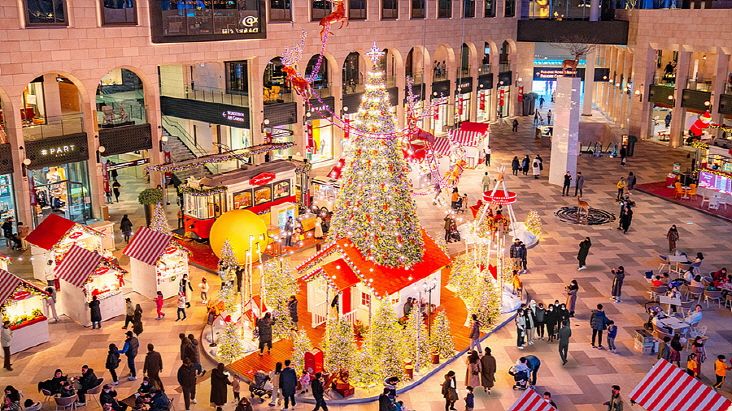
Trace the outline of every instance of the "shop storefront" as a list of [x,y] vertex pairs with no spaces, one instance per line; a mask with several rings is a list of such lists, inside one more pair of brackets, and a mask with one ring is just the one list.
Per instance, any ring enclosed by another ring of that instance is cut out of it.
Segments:
[[334,97],[322,98],[322,103],[316,100],[311,102],[310,112],[306,113],[305,130],[305,147],[309,161],[315,165],[332,160],[334,155],[334,127],[330,116],[330,112],[334,105]]
[[100,129],[99,134],[100,143],[99,152],[102,157],[101,161],[105,170],[104,177],[104,188],[106,192],[114,176],[123,175],[133,178],[145,178],[144,165],[149,162],[149,151],[152,147],[152,138],[150,124],[146,124]]
[[14,193],[13,180],[12,176],[13,170],[13,165],[10,144],[0,144],[0,218],[3,222],[7,218],[12,217],[17,219],[16,205]]
[[491,113],[491,95],[493,87],[493,73],[486,73],[488,74],[483,74],[478,77],[477,100],[477,121],[486,123],[490,121]]
[[651,104],[651,113],[649,138],[654,141],[668,143],[670,140],[670,125],[673,117],[674,97],[673,83],[671,86],[661,85],[651,85],[649,91],[649,95],[648,99]]
[[473,79],[470,77],[456,79],[455,102],[455,115],[456,123],[460,123],[464,121],[470,121],[471,105],[471,100],[473,92]]
[[711,93],[704,91],[688,89],[683,89],[682,94],[681,106],[685,109],[684,128],[684,134],[685,144],[690,144],[695,140],[701,140],[710,141],[716,134],[715,129],[710,129],[709,125],[711,122],[711,115],[709,112],[711,105]]
[[498,77],[497,100],[497,117],[500,118],[510,116],[510,112],[511,94],[510,87],[512,83],[512,71],[507,71],[505,72],[500,72]]
[[[424,102],[424,94],[425,86],[422,84],[417,84],[413,86],[412,91],[414,95],[416,101],[414,103],[414,111],[415,119],[414,119],[416,127],[423,129],[425,128],[426,118],[430,114],[424,112],[425,105]],[[407,100],[409,95],[405,92],[404,108],[405,124],[408,124],[407,117],[410,113],[409,112],[408,102]]]
[[432,83],[432,100],[431,102],[433,111],[432,114],[432,134],[436,136],[441,136],[446,135],[448,128],[451,123],[449,106],[450,80],[445,80]]
[[[264,106],[264,120],[263,129],[265,133],[265,140],[270,140],[276,143],[296,143],[294,134],[295,126],[299,120],[298,113],[298,104],[294,103],[284,103],[268,104]],[[295,155],[298,149],[296,145],[292,147],[284,150],[273,151],[271,157],[273,159],[285,159]]]
[[83,223],[92,218],[92,199],[87,162],[88,158],[87,138],[85,133],[77,134],[26,142],[26,154],[27,170],[30,192],[30,203],[33,209],[34,226],[46,216],[52,213],[59,213],[72,221]]
[[715,144],[723,146],[728,149],[732,149],[732,94],[721,94],[719,102],[719,107],[718,111],[721,115],[720,121],[721,127],[718,128]]

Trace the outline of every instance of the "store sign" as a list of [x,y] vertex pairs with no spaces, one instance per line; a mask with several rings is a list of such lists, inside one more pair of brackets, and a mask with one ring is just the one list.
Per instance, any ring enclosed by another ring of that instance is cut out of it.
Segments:
[[68,145],[61,145],[43,149],[41,151],[41,156],[55,156],[53,157],[63,156],[75,151],[76,148],[74,144],[70,144]]
[[273,181],[276,177],[275,173],[265,172],[257,175],[253,177],[249,180],[249,184],[253,186],[259,186],[264,185]]
[[34,169],[37,168],[52,165],[57,165],[71,162],[87,160],[88,158],[86,133],[79,133],[74,134],[26,142],[26,157],[31,160],[30,168]]
[[473,81],[472,77],[466,77],[464,78],[458,78],[456,81],[456,92],[467,93],[471,92],[473,88]]
[[222,116],[227,120],[235,122],[239,122],[243,123],[246,122],[248,117],[248,113],[246,113],[235,111],[223,111]]
[[[225,104],[207,102],[195,100],[182,99],[165,96],[160,96],[161,113],[164,115],[210,123],[230,126],[240,128],[250,128],[250,117],[248,108]],[[269,118],[271,122],[273,117],[267,117],[267,106],[265,106],[265,118]]]

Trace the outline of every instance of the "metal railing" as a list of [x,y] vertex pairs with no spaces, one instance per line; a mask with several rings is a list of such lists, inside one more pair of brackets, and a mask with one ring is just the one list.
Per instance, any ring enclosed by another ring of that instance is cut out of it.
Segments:
[[687,82],[687,89],[709,92],[713,91],[712,90],[712,80],[706,81],[702,79],[688,79]]
[[479,73],[482,74],[487,74],[491,72],[491,64],[482,64],[479,68]]
[[232,94],[226,90],[210,87],[185,85],[185,98],[193,100],[233,105],[244,107],[249,107],[249,98],[248,93],[236,94]]
[[35,118],[32,120],[24,120],[23,125],[23,135],[25,140],[29,141],[74,134],[84,132],[84,121],[82,112],[58,116],[51,116],[43,118]]
[[[112,127],[126,125],[130,122],[137,124],[142,124],[147,123],[146,114],[146,107],[135,101],[124,100],[122,101],[106,101],[102,104],[98,103],[97,118],[97,124],[101,127]],[[109,107],[109,109],[104,108]]]
[[326,323],[327,319],[328,305],[326,302],[321,302],[320,304],[316,305],[313,309],[311,313],[311,327],[314,328]]
[[[169,135],[175,137],[196,157],[200,157],[209,155],[212,153],[196,143],[194,138],[182,127],[176,122],[170,119],[166,116],[162,116],[163,128]],[[210,164],[208,163],[204,166],[213,174],[217,174],[221,171],[218,164]]]

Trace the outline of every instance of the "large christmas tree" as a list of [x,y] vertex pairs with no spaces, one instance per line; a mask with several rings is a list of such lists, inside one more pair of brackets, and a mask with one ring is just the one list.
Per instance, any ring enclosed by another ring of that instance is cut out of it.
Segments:
[[367,54],[373,63],[367,77],[365,92],[354,123],[339,192],[334,207],[335,211],[330,229],[330,238],[350,238],[363,255],[384,266],[410,266],[422,260],[424,246],[419,222],[416,213],[416,206],[411,196],[411,185],[407,175],[408,168],[395,133],[395,119],[390,109],[389,95],[386,89],[384,72],[379,66],[379,60],[385,54],[374,46]]

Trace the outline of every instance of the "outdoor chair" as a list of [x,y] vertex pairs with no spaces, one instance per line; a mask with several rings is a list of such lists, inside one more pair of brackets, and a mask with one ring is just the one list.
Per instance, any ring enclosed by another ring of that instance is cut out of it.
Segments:
[[79,396],[75,395],[70,397],[54,397],[56,404],[56,411],[58,411],[70,409],[75,410],[76,408],[76,402],[78,401],[78,397]]
[[102,388],[104,384],[104,379],[100,377],[98,385],[87,390],[86,395],[89,396],[95,400],[100,406],[101,407],[98,397],[102,390]]
[[707,307],[709,307],[709,303],[710,301],[714,302],[715,300],[718,304],[718,307],[721,308],[721,290],[712,291],[708,290],[704,290],[704,295]]
[[703,288],[702,287],[694,286],[688,286],[687,289],[687,297],[691,300],[696,300],[697,302],[700,301],[701,297],[704,292]]

